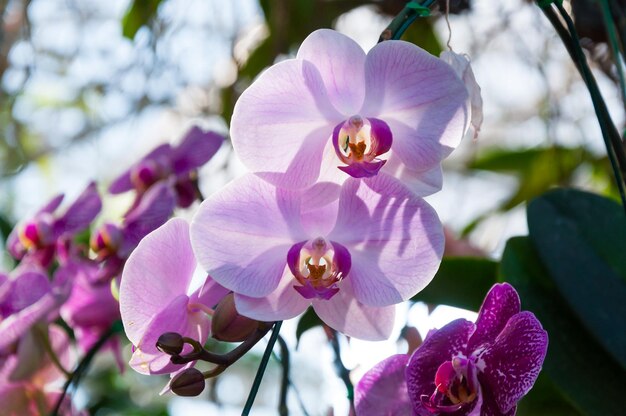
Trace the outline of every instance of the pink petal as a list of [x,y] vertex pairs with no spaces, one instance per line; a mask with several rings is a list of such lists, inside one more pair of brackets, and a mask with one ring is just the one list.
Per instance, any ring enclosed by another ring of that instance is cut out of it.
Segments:
[[278,63],[265,71],[241,96],[236,103],[231,122],[231,136],[233,145],[242,162],[255,173],[262,173],[264,178],[281,187],[302,188],[313,184],[319,176],[322,155],[324,147],[331,136],[333,127],[345,118],[335,110],[330,102],[320,74],[313,64],[307,61],[293,59]]
[[152,318],[179,295],[185,294],[194,272],[197,264],[192,251],[189,236],[189,227],[186,220],[176,218],[169,221],[142,240],[129,258],[123,271],[120,289],[120,309],[126,333],[130,341],[134,344],[138,344]]
[[365,305],[355,299],[351,282],[349,277],[338,284],[340,289],[330,300],[314,299],[312,303],[315,311],[322,320],[331,327],[349,336],[365,340],[376,341],[388,339],[393,328],[395,316],[395,305],[383,307],[374,307]]
[[379,363],[367,372],[358,383],[355,390],[355,407],[356,413],[360,416],[393,416],[410,415],[412,412],[412,407],[409,399],[405,377],[405,371],[409,356],[405,354],[398,354],[390,357]]
[[374,116],[383,120],[389,125],[393,134],[393,150],[410,169],[423,171],[434,167],[458,145],[464,134],[469,123],[470,111],[467,104],[467,92],[464,85],[449,65],[414,45],[403,41],[381,42],[368,53],[365,66],[366,76],[366,96],[363,114],[369,117]]
[[433,278],[440,264],[444,247],[443,229],[435,211],[423,200],[413,194],[397,180],[387,175],[381,175],[364,181],[350,179],[344,184],[339,203],[339,215],[336,226],[329,238],[347,247],[352,257],[352,268],[348,277],[354,289],[355,297],[360,301],[371,306],[386,306],[401,302],[413,296],[427,285]]
[[75,201],[67,210],[62,217],[57,220],[54,226],[56,232],[60,235],[64,233],[75,233],[88,227],[101,210],[102,204],[95,182],[91,182]]
[[235,302],[237,310],[240,314],[244,315],[256,320],[269,322],[294,318],[304,312],[311,302],[300,295],[293,287],[297,282],[288,268],[285,268],[284,274],[277,288],[268,295],[263,297],[258,298],[235,294]]
[[364,68],[366,55],[359,45],[350,38],[333,30],[325,29],[320,29],[309,35],[303,42],[298,50],[297,59],[307,60],[315,66],[320,73],[329,98],[334,107],[341,113],[349,116],[357,114],[362,105],[365,94],[365,79]]
[[418,171],[410,169],[404,164],[396,154],[392,154],[383,168],[382,172],[386,173],[398,179],[413,192],[416,196],[423,197],[433,194],[441,190],[443,182],[443,176],[441,164],[439,164],[434,167],[424,171]]
[[299,219],[300,211],[299,195],[284,189],[278,189],[254,175],[248,174],[232,183],[203,202],[193,220],[191,227],[192,244],[200,264],[218,283],[235,292],[243,295],[255,297],[266,296],[276,288],[285,268],[287,252],[295,242],[307,239],[302,230]]
[[178,147],[174,148],[171,154],[173,169],[176,174],[186,173],[201,166],[210,160],[219,149],[224,141],[224,137],[216,133],[208,131],[206,132],[197,126],[193,126],[186,134],[183,140]]

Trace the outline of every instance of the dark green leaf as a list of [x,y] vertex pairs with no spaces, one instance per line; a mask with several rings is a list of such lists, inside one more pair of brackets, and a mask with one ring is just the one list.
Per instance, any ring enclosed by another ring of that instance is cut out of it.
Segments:
[[133,39],[138,30],[143,26],[148,24],[156,15],[159,6],[162,0],[134,0],[122,20],[123,35],[128,38]]
[[485,295],[497,280],[497,262],[482,258],[460,257],[444,257],[439,270],[431,283],[423,290],[412,298],[412,300],[435,304],[444,304],[477,311],[480,307]]
[[322,320],[318,317],[313,308],[309,308],[302,316],[298,322],[296,330],[296,340],[298,344],[303,333],[312,328],[323,325]]
[[546,266],[559,291],[587,329],[626,369],[626,216],[621,206],[612,201],[597,195],[574,190],[558,189],[533,200],[528,207],[528,221],[531,239],[542,261]]
[[623,414],[623,405],[621,398],[626,390],[626,373],[582,325],[548,278],[548,272],[541,262],[528,237],[518,237],[508,241],[502,259],[500,275],[517,289],[522,301],[522,309],[532,311],[538,318],[549,335],[548,353],[543,367],[544,371],[573,406],[583,414],[603,416]]
[[8,219],[1,214],[0,215],[0,238],[2,238],[2,241],[6,241],[8,237],[14,226],[10,223]]
[[516,416],[577,416],[582,414],[573,407],[563,396],[546,373],[542,371],[530,392],[518,403]]

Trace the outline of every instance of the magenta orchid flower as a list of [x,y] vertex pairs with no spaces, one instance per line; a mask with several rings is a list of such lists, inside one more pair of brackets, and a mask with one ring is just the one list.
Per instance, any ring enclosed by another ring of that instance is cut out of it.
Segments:
[[319,184],[303,193],[276,187],[249,173],[207,199],[200,207],[191,224],[192,245],[200,264],[219,283],[234,292],[236,308],[240,314],[261,321],[276,321],[295,317],[311,305],[326,324],[348,335],[364,339],[384,339],[388,337],[393,325],[396,304],[409,298],[426,286],[433,277],[439,265],[443,249],[442,227],[433,209],[392,177],[381,175],[366,183],[356,179],[348,179],[341,188],[333,183]]
[[304,40],[295,58],[283,61],[269,68],[244,92],[235,105],[231,123],[231,136],[234,148],[242,161],[250,170],[279,187],[304,188],[321,181],[341,182],[349,177],[359,178],[376,176],[380,172],[386,172],[400,178],[422,197],[441,189],[441,162],[459,143],[469,124],[468,96],[465,86],[449,65],[412,44],[396,40],[379,43],[366,54],[355,41],[332,30],[322,29],[314,32]]
[[48,267],[54,258],[56,241],[63,236],[72,236],[78,232],[87,228],[101,210],[101,201],[95,183],[91,182],[74,203],[67,208],[61,215],[56,213],[64,198],[62,194],[55,197],[51,200],[32,218],[18,225],[10,234],[7,241],[7,247],[12,256],[19,260],[23,259],[27,254],[29,259],[34,261],[44,267]]
[[106,222],[92,234],[90,243],[91,249],[97,254],[97,261],[101,264],[101,268],[96,277],[96,281],[101,283],[109,280],[114,277],[119,276],[129,255],[144,237],[167,221],[172,214],[175,206],[175,197],[170,187],[162,183],[150,188],[136,207],[127,213],[121,225]]
[[410,357],[405,354],[395,355],[378,364],[363,377],[356,388],[356,409],[358,415],[367,416],[415,414],[419,416],[440,415],[469,416],[507,416],[515,414],[517,402],[531,389],[539,374],[547,351],[548,335],[532,312],[520,311],[520,300],[514,288],[508,284],[495,284],[486,296],[475,324],[460,318],[439,329],[431,331],[423,343]]
[[170,181],[173,185],[177,199],[177,205],[184,208],[190,206],[196,197],[196,189],[193,183],[194,172],[211,159],[221,146],[224,140],[223,136],[213,132],[206,132],[198,127],[193,127],[188,131],[180,144],[176,147],[166,144],[159,146],[148,154],[136,164],[113,181],[108,191],[114,194],[122,193],[133,189],[139,194],[135,204],[136,205],[148,189],[158,182],[163,180]]
[[210,330],[212,309],[229,291],[217,284],[209,277],[199,289],[189,293],[189,287],[197,265],[189,238],[189,226],[185,220],[176,218],[171,220],[144,238],[130,256],[123,271],[120,290],[120,310],[126,334],[134,346],[134,352],[129,365],[135,370],[143,374],[157,374],[170,373],[180,370],[183,366],[169,363],[171,356],[161,352],[156,347],[156,342],[163,333],[174,332],[197,340],[202,344],[206,343]]
[[42,321],[46,323],[58,317],[58,309],[66,300],[70,294],[72,277],[65,268],[59,268],[55,273],[51,282],[45,271],[31,263],[27,263],[18,267],[6,278],[0,279],[5,281],[0,286],[0,355],[8,350],[35,324]]

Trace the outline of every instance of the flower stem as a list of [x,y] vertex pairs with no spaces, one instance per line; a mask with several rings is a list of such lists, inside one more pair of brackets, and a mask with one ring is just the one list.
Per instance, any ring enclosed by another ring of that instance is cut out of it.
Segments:
[[274,346],[278,338],[280,329],[283,321],[277,321],[275,324],[269,341],[262,358],[249,395],[242,412],[242,416],[248,416],[250,412],[257,394]]
[[287,399],[289,383],[290,360],[289,351],[288,347],[284,339],[280,336],[278,336],[278,342],[280,349],[280,361],[282,368],[282,373],[280,393],[279,400],[279,416],[288,416],[289,412],[287,403]]
[[71,377],[71,373],[67,370],[64,367],[60,361],[50,342],[49,335],[46,328],[36,327],[34,329],[34,333],[38,340],[43,346],[50,359],[57,369],[63,373],[67,378]]
[[341,353],[339,341],[338,336],[338,332],[332,329],[332,337],[330,337],[331,345],[335,354],[335,367],[338,374],[341,379],[346,387],[347,391],[347,396],[349,401],[350,407],[350,415],[355,414],[354,405],[354,387],[350,378],[350,372],[344,365],[341,359]]
[[620,50],[616,27],[613,20],[610,7],[608,0],[599,0],[603,18],[606,28],[610,46],[615,63],[616,70],[618,74],[623,107],[624,106],[626,109],[626,79],[624,73],[623,66],[620,57]]
[[423,17],[428,16],[427,8],[435,1],[433,0],[426,0],[422,3],[415,1],[409,1],[403,9],[390,23],[381,34],[378,41],[379,43],[386,40],[398,40],[413,22],[419,17]]
[[121,321],[116,321],[111,326],[97,341],[84,356],[65,383],[61,393],[50,416],[57,416],[59,412],[70,385],[74,384],[76,387],[80,381],[80,379],[87,370],[96,354],[109,339],[111,337],[117,333],[122,332],[123,329]]

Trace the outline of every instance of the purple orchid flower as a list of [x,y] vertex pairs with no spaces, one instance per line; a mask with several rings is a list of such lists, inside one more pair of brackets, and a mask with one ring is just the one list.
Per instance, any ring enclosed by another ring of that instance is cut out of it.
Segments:
[[471,416],[510,416],[515,414],[517,402],[531,389],[539,374],[547,351],[548,335],[534,315],[527,311],[521,312],[519,296],[511,285],[504,283],[494,285],[483,302],[476,323],[461,319],[453,321],[440,329],[431,331],[422,344],[410,357],[405,354],[394,355],[378,364],[363,377],[356,389],[356,409],[358,415],[402,415],[411,414],[421,416],[438,415]]
[[[123,272],[120,289],[120,310],[126,334],[134,346],[134,352],[129,364],[136,371],[143,374],[159,374],[170,373],[180,370],[184,366],[172,364],[168,355],[159,351],[156,347],[157,340],[163,333],[174,332],[197,340],[204,345],[210,332],[212,308],[229,292],[208,277],[200,288],[190,293],[190,286],[197,264],[191,245],[189,235],[189,226],[185,220],[176,218],[169,221],[142,240],[129,258]],[[191,348],[187,345],[184,351],[188,352]]]
[[164,144],[156,148],[128,170],[114,180],[109,189],[112,194],[122,193],[133,189],[137,192],[138,196],[134,206],[138,204],[146,191],[156,183],[163,180],[171,180],[177,199],[177,205],[183,208],[189,207],[196,197],[196,189],[193,181],[196,170],[210,160],[219,149],[224,141],[223,136],[213,132],[206,132],[198,127],[193,127],[187,133],[180,144],[174,147],[169,144]]
[[39,210],[33,218],[20,224],[12,231],[7,240],[7,248],[13,257],[21,261],[27,254],[29,259],[39,264],[43,267],[48,267],[54,258],[56,241],[62,237],[72,236],[78,232],[87,228],[101,210],[102,203],[94,182],[92,181],[72,205],[61,215],[55,214],[65,195],[58,195],[48,202],[43,208]]
[[326,324],[350,336],[372,340],[388,338],[393,325],[396,304],[409,298],[426,286],[433,277],[440,263],[443,249],[442,227],[434,210],[395,179],[387,175],[380,175],[367,182],[351,178],[340,187],[334,184],[318,184],[303,193],[275,187],[251,173],[232,183],[203,202],[192,222],[191,229],[192,246],[200,263],[217,282],[234,292],[236,308],[240,314],[261,321],[277,321],[295,317],[311,305]]
[[322,29],[314,32],[304,40],[295,58],[283,61],[269,68],[241,95],[235,106],[231,124],[231,135],[234,148],[244,164],[251,170],[277,186],[293,189],[305,188],[319,181],[333,181],[339,183],[349,177],[372,177],[383,171],[400,178],[422,197],[441,189],[442,176],[440,163],[460,142],[469,125],[468,93],[463,83],[449,65],[412,44],[395,40],[379,43],[366,54],[355,41],[332,30]]
[[175,197],[169,185],[163,183],[152,186],[146,193],[137,206],[126,214],[121,226],[111,223],[106,223],[91,235],[90,246],[97,256],[97,261],[101,264],[101,268],[96,277],[96,282],[105,282],[120,274],[129,255],[144,237],[167,221],[173,212],[175,205]]
[[50,281],[47,274],[39,267],[31,263],[26,263],[14,270],[4,281],[0,287],[0,355],[10,350],[15,343],[36,323],[42,321],[48,322],[58,317],[58,310],[68,297],[70,293],[72,276],[63,268],[59,268],[54,274],[54,278]]

